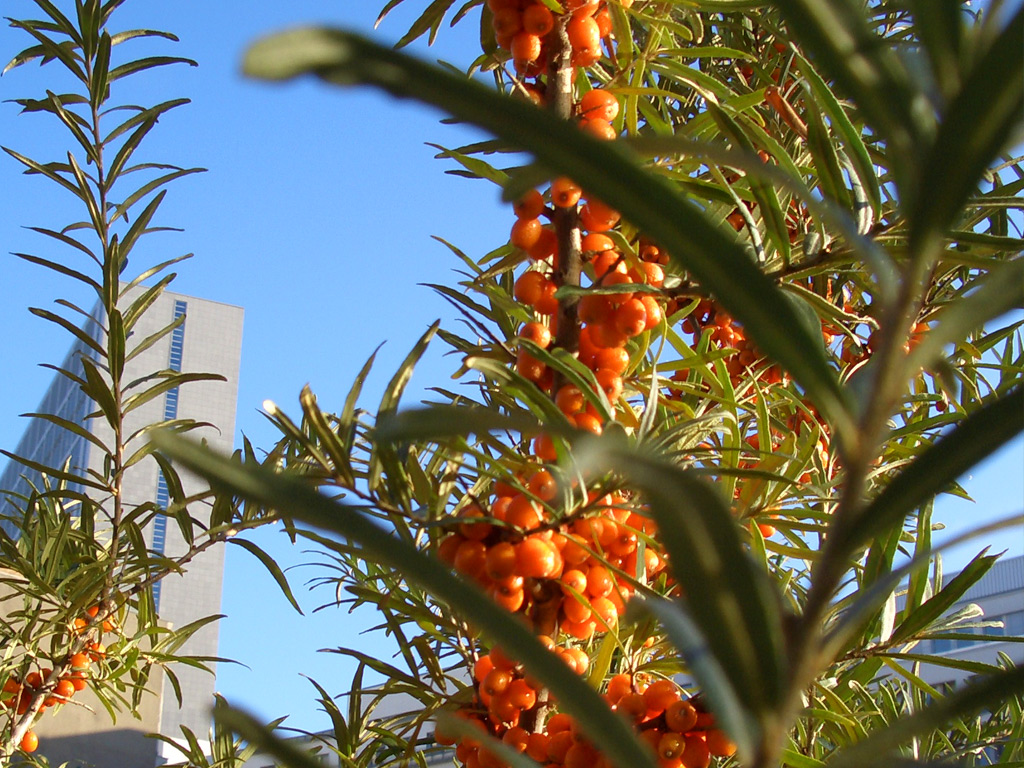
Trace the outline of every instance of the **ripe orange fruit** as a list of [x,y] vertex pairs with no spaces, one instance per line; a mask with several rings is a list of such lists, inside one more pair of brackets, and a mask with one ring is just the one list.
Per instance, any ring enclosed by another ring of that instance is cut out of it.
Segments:
[[60,698],[65,699],[69,699],[73,696],[77,689],[73,683],[68,677],[59,681],[54,692]]
[[666,725],[672,730],[678,733],[685,733],[693,729],[697,722],[697,713],[695,708],[689,701],[683,700],[679,700],[666,707],[665,714]]
[[599,46],[601,37],[598,24],[593,17],[585,14],[574,14],[567,26],[567,32],[570,43],[573,49],[591,49]]
[[738,746],[722,731],[718,729],[712,729],[706,732],[706,743],[709,751],[712,755],[726,757],[734,755]]
[[512,205],[516,216],[521,219],[536,219],[540,217],[544,210],[544,201],[543,196],[537,189],[531,189]]
[[513,225],[510,234],[510,241],[513,246],[522,250],[528,250],[536,245],[540,239],[543,226],[538,218],[518,218]]
[[492,26],[497,37],[512,37],[522,29],[522,20],[520,12],[513,8],[506,7],[494,11],[492,19]]
[[582,189],[571,180],[565,177],[559,177],[554,180],[551,185],[551,193],[552,203],[556,206],[562,208],[568,208],[576,205],[582,196]]
[[535,3],[526,7],[522,13],[522,19],[523,29],[537,36],[542,37],[548,34],[554,26],[554,16],[550,10],[541,3]]
[[523,273],[515,282],[513,291],[515,299],[524,304],[532,306],[540,300],[543,294],[543,288],[548,279],[540,272],[531,270]]
[[540,57],[542,50],[542,42],[540,37],[525,30],[521,30],[513,35],[511,42],[510,49],[514,63],[518,66],[522,64],[528,64],[535,61]]
[[27,753],[32,753],[36,751],[39,743],[38,738],[34,731],[28,729],[25,733],[20,743],[20,749]]
[[592,89],[583,95],[580,100],[579,105],[581,115],[587,118],[599,118],[610,122],[616,118],[620,110],[620,106],[616,97],[609,92],[601,89]]
[[534,535],[527,537],[516,546],[517,570],[519,574],[527,578],[551,578],[557,575],[557,569],[559,557],[557,552],[548,541]]

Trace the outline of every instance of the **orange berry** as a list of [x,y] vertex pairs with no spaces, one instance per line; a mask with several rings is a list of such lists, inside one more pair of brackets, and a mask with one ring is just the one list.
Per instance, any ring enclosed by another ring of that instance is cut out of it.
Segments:
[[531,270],[525,272],[515,281],[514,288],[514,295],[517,301],[531,306],[541,299],[543,292],[543,286],[548,280],[541,272]]
[[[606,140],[612,140],[616,138],[618,134],[610,122],[597,118],[583,120],[579,123],[579,127],[584,131],[599,139]],[[595,231],[604,231],[611,228],[611,225],[600,226],[599,221],[590,217],[584,223],[585,228]]]
[[620,305],[615,311],[613,318],[614,327],[621,333],[631,338],[636,336],[643,332],[647,324],[648,318],[647,308],[642,300],[634,296]]
[[516,9],[511,7],[506,7],[494,11],[492,19],[492,26],[497,37],[510,38],[520,31],[522,27],[522,20],[520,12]]
[[542,42],[540,37],[525,30],[521,30],[514,35],[511,40],[510,49],[514,63],[518,66],[522,64],[527,64],[535,61],[540,57],[542,50]]
[[606,597],[613,591],[615,584],[613,576],[604,566],[598,565],[594,565],[589,570],[587,574],[587,593],[591,598]]
[[653,296],[645,295],[640,299],[644,306],[646,311],[646,318],[644,330],[650,330],[658,326],[661,322],[664,316],[661,306]]
[[617,373],[608,369],[599,369],[594,373],[598,384],[605,393],[610,403],[615,403],[622,394],[624,389],[622,377]]
[[516,555],[514,545],[504,540],[488,548],[485,559],[485,569],[487,576],[496,581],[512,576],[516,568]]
[[557,313],[558,309],[558,301],[555,295],[557,287],[552,281],[545,279],[542,289],[542,293],[541,297],[533,306],[534,310],[539,314],[544,315],[553,315]]
[[516,545],[518,573],[527,578],[552,578],[556,576],[559,558],[557,550],[547,541],[532,534]]
[[684,751],[685,745],[685,740],[682,735],[674,732],[669,732],[663,734],[659,740],[656,748],[656,752],[659,760],[672,760],[680,757]]
[[513,209],[518,219],[536,219],[540,217],[544,210],[544,201],[543,196],[537,189],[531,189],[513,204]]
[[685,733],[693,729],[697,722],[697,712],[693,705],[687,700],[679,700],[668,706],[665,710],[665,718],[668,728],[678,733]]
[[642,694],[630,692],[623,695],[618,701],[616,705],[616,711],[624,715],[634,722],[639,722],[646,716],[647,708],[644,698]]
[[588,412],[581,412],[570,417],[577,428],[595,435],[600,435],[603,431],[603,426],[600,420],[594,415]]
[[582,412],[586,405],[586,400],[581,390],[573,384],[565,384],[556,392],[555,399],[555,403],[561,412],[567,415],[570,415]]
[[535,218],[518,218],[513,225],[510,234],[510,241],[512,245],[522,250],[528,250],[537,244],[540,238],[543,227],[539,219]]
[[592,49],[599,46],[601,37],[599,26],[593,17],[585,14],[574,14],[567,26],[567,33],[571,46],[575,49]]
[[34,731],[29,730],[24,733],[19,745],[21,750],[26,753],[32,753],[36,751],[39,743],[38,738]]
[[542,38],[549,33],[554,25],[554,16],[550,10],[541,3],[535,3],[526,7],[522,13],[522,19],[523,29]]
[[529,531],[537,529],[543,521],[543,509],[534,501],[524,495],[520,494],[512,498],[506,514],[506,522],[510,525],[524,531]]
[[621,216],[617,211],[597,200],[590,199],[583,207],[580,212],[581,222],[584,227],[591,232],[604,232],[615,226],[620,220]]
[[685,736],[685,745],[682,753],[680,756],[682,764],[685,768],[709,768],[711,755],[709,749],[704,739],[701,735],[694,733]]
[[544,732],[529,733],[526,754],[538,763],[546,763],[548,759],[548,746],[550,739],[549,734]]
[[495,696],[502,693],[507,690],[512,681],[513,677],[510,671],[498,669],[492,669],[487,675],[481,684],[481,689],[491,696]]
[[522,710],[531,710],[536,703],[536,691],[529,685],[525,679],[517,678],[510,683],[507,693],[510,702],[515,706]]
[[550,345],[552,338],[551,332],[547,325],[543,323],[533,321],[525,324],[520,330],[518,334],[519,338],[527,339],[542,348],[546,348]]
[[580,98],[579,107],[581,115],[587,118],[599,118],[608,121],[613,121],[619,113],[620,107],[617,98],[609,92],[601,89],[591,89]]
[[673,681],[662,679],[654,682],[644,691],[644,695],[648,711],[658,715],[680,699],[680,692],[678,687]]
[[487,548],[481,541],[464,540],[457,549],[453,563],[456,570],[465,575],[476,578],[484,574]]
[[570,595],[564,598],[562,602],[561,608],[564,614],[566,621],[563,626],[563,630],[569,634],[574,634],[573,629],[573,625],[583,624],[593,619],[593,612],[588,604],[582,600],[586,598],[578,598]]
[[564,177],[559,177],[552,182],[551,187],[551,193],[552,203],[556,206],[562,208],[568,208],[576,205],[580,199],[582,194],[581,188],[568,178]]
[[566,755],[574,743],[573,734],[567,729],[551,734],[548,744],[547,755],[547,760],[558,765],[564,765]]
[[532,448],[534,455],[543,461],[549,462],[553,462],[557,460],[557,451],[551,436],[545,433],[535,437]]
[[546,228],[542,228],[539,239],[536,244],[527,250],[528,256],[535,261],[543,261],[552,258],[557,254],[558,248],[558,244],[557,237],[554,231]]
[[585,257],[589,254],[595,254],[614,249],[614,241],[608,236],[599,232],[591,232],[583,237],[581,244],[582,251]]
[[530,354],[527,349],[522,348],[517,351],[517,356],[516,369],[519,374],[530,381],[538,382],[543,378],[547,371],[547,366],[542,362]]
[[493,526],[488,522],[479,522],[478,520],[485,517],[483,510],[476,504],[472,503],[459,510],[458,514],[458,518],[465,521],[459,524],[458,529],[459,533],[466,539],[482,541],[491,533]]
[[501,648],[496,646],[492,648],[489,655],[494,668],[506,670],[513,670],[518,664],[506,654]]
[[558,495],[558,484],[551,472],[547,470],[540,470],[532,476],[528,482],[527,487],[531,493],[542,501],[548,502],[553,500]]
[[65,699],[70,699],[74,694],[76,690],[75,686],[71,680],[67,678],[60,680],[54,690],[55,694],[60,698]]
[[600,348],[595,352],[594,363],[594,370],[605,369],[615,372],[620,375],[626,372],[630,358],[628,351],[623,347],[610,347],[608,348]]
[[615,704],[625,695],[632,692],[632,679],[629,674],[621,673],[614,676],[609,680],[605,696],[611,704]]
[[736,753],[737,748],[736,744],[722,731],[718,729],[711,729],[706,732],[706,744],[711,755],[726,757],[731,756]]

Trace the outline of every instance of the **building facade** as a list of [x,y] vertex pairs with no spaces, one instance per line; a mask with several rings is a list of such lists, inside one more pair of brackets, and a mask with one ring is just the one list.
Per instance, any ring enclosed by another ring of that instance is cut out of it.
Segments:
[[[136,344],[183,315],[184,323],[127,363],[125,381],[159,370],[220,374],[226,380],[192,382],[156,397],[128,415],[128,434],[148,424],[169,419],[191,419],[212,424],[193,433],[206,439],[214,449],[230,452],[233,446],[243,318],[242,308],[165,291],[140,319],[135,335]],[[174,670],[181,687],[181,708],[167,679],[156,681],[161,694],[144,703],[141,720],[123,716],[115,726],[100,704],[94,714],[81,707],[64,707],[57,717],[44,716],[36,729],[40,736],[40,751],[56,766],[66,761],[69,768],[152,768],[178,756],[171,748],[143,735],[152,731],[178,738],[182,724],[204,739],[209,731],[215,677],[201,670],[181,666]],[[187,574],[167,576],[153,591],[161,619],[175,628],[220,611],[225,548],[213,546],[190,563]],[[32,419],[13,453],[49,466],[61,466],[67,459],[76,470],[101,470],[102,452],[87,440],[41,419]],[[66,377],[57,375],[36,412],[54,414],[86,426],[101,439],[109,436],[109,428],[101,418],[87,419],[94,406],[79,388]],[[124,479],[123,500],[129,506],[155,501],[163,507],[169,502],[168,489],[155,461],[149,457],[130,468]],[[171,558],[188,550],[177,526],[158,515],[145,532],[151,548]],[[217,654],[218,633],[216,623],[204,627],[181,648],[181,653],[212,658]],[[0,477],[0,489],[23,494],[33,474],[11,460]],[[71,371],[81,370],[80,358],[89,348],[77,341],[61,367]],[[198,478],[185,474],[181,477],[186,495],[200,492],[204,486]]]

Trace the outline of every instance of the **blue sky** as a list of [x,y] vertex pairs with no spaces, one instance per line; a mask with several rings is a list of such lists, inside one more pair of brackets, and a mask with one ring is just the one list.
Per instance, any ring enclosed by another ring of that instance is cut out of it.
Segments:
[[[392,43],[406,31],[411,12],[399,9],[373,34],[378,3],[367,0],[309,0],[232,2],[132,0],[114,17],[118,28],[147,27],[175,32],[182,43],[154,45],[152,52],[192,57],[201,67],[171,67],[137,80],[146,86],[132,97],[144,105],[186,95],[193,103],[166,116],[147,141],[147,158],[210,170],[172,185],[158,223],[183,228],[183,233],[152,236],[147,245],[153,261],[195,251],[196,257],[180,267],[174,290],[245,307],[246,312],[237,428],[259,446],[268,446],[276,435],[257,411],[266,398],[295,413],[300,389],[309,382],[325,408],[340,407],[358,368],[384,340],[370,389],[381,387],[408,349],[435,318],[453,319],[446,304],[420,283],[454,281],[458,262],[431,235],[442,236],[473,256],[485,253],[505,241],[512,217],[493,186],[448,175],[427,141],[453,147],[482,137],[472,130],[439,124],[439,113],[363,90],[334,91],[311,82],[273,86],[246,81],[238,73],[242,52],[258,35],[299,23],[321,22],[357,29]],[[301,587],[313,570],[291,572],[308,616],[296,617],[267,575],[247,554],[232,548],[227,558],[220,654],[248,666],[220,665],[218,690],[267,719],[290,713],[288,725],[312,729],[326,725],[300,672],[314,677],[332,693],[346,691],[351,667],[342,657],[315,651],[344,644],[379,649],[379,638],[358,635],[375,617],[329,609],[309,615],[330,594],[308,594]],[[69,343],[66,334],[28,314],[27,306],[47,306],[63,295],[91,306],[92,300],[46,273],[7,254],[18,251],[37,252],[50,246],[23,226],[59,226],[81,215],[50,184],[22,175],[16,162],[0,155],[0,358],[0,447],[12,448],[24,426],[17,415],[34,409],[51,375],[37,363],[60,361]],[[941,515],[956,531],[1021,509],[1024,448],[1020,440],[996,462],[978,470],[967,483],[978,504],[943,503]],[[0,144],[42,160],[63,152],[65,138],[55,124],[37,116],[19,116],[16,104],[0,104]],[[413,49],[465,67],[478,52],[474,20],[443,32],[435,49]],[[53,84],[53,67],[15,69],[0,80],[0,100],[36,95]],[[420,387],[447,383],[457,363],[434,352],[413,379]],[[268,530],[255,537],[289,565],[308,561],[309,555],[286,546],[280,533]],[[0,57],[5,61],[27,44],[22,33],[1,27]],[[998,547],[1024,552],[1024,533],[1015,531],[998,536]],[[5,0],[3,13],[15,17],[32,14],[29,0]],[[978,548],[972,544],[954,554],[953,565]],[[411,10],[425,3],[407,0]]]

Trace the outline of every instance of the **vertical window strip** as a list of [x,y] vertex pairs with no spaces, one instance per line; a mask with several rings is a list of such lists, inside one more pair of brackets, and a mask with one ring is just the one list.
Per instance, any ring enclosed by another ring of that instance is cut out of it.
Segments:
[[[181,323],[172,331],[167,367],[176,372],[181,372],[186,321],[182,319]],[[167,525],[166,515],[158,514],[154,520],[152,547],[161,554],[165,553]],[[164,412],[164,420],[169,421],[177,418],[178,410],[178,388],[175,387],[165,393]],[[157,484],[156,501],[160,508],[166,509],[169,503],[169,491],[163,473],[159,471]],[[174,304],[174,320],[184,317],[187,311],[187,302],[177,299]],[[153,587],[153,596],[155,608],[159,611],[161,588],[159,580]]]

